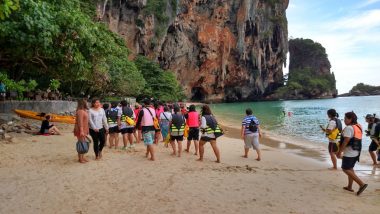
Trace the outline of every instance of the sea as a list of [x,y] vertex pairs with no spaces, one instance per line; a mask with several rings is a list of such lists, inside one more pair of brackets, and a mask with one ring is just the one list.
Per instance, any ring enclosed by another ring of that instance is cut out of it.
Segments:
[[[343,127],[345,126],[343,121],[344,113],[354,111],[358,117],[358,121],[362,126],[365,131],[369,125],[364,121],[367,114],[380,114],[380,96],[363,96],[361,97],[342,97],[331,99],[299,100],[295,101],[271,101],[255,102],[233,103],[210,104],[211,108],[214,114],[231,124],[240,125],[245,115],[245,109],[250,108],[253,110],[254,114],[260,121],[261,127],[278,137],[284,136],[288,137],[292,137],[314,143],[322,144],[326,144],[329,142],[321,130],[320,125],[326,127],[328,123],[327,110],[333,108],[339,113],[339,117],[342,121]],[[370,143],[370,138],[363,135],[363,146],[367,147]]]

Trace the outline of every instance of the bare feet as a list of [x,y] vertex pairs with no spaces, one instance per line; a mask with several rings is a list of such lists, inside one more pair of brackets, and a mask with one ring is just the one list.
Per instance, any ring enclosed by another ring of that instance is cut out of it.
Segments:
[[176,152],[174,152],[170,155],[172,156],[176,156],[177,155]]
[[202,162],[203,160],[203,158],[200,158],[196,160]]
[[148,158],[149,154],[150,153],[146,152],[145,157]]
[[86,163],[86,161],[82,160],[78,160],[79,163]]
[[261,158],[258,158],[255,160],[260,161],[261,161]]
[[85,158],[82,159],[86,162],[89,162],[89,160]]
[[153,158],[148,159],[151,161],[155,161],[155,159]]
[[199,153],[195,153],[193,154],[197,156],[198,154]]
[[183,151],[189,153],[189,150],[186,149]]
[[333,167],[329,168],[327,169],[329,170],[337,170],[337,168]]
[[220,163],[220,160],[217,160],[214,162],[219,163]]
[[349,192],[353,192],[355,191],[351,188],[347,187],[343,187],[343,189],[349,191]]
[[247,158],[249,157],[247,155],[244,155],[240,157]]

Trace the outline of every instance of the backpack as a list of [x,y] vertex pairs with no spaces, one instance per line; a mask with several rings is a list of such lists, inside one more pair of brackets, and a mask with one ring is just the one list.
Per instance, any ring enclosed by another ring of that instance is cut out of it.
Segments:
[[123,107],[122,110],[122,114],[131,118],[133,117],[133,110],[129,107]]
[[254,133],[256,133],[258,130],[258,124],[256,124],[255,119],[252,118],[249,124],[248,129],[250,131]]
[[334,120],[336,123],[336,127],[339,131],[339,133],[341,133],[343,129],[342,127],[342,123],[340,119],[336,118],[334,118]]
[[106,117],[107,117],[109,122],[116,122],[118,118],[118,111],[114,109],[110,110],[109,109],[106,113]]

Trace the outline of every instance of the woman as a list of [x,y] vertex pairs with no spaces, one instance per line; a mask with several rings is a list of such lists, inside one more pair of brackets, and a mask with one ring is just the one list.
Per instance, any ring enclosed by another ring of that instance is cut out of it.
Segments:
[[173,151],[172,155],[174,156],[177,155],[175,141],[177,141],[178,147],[178,157],[181,157],[182,149],[182,143],[184,134],[185,126],[185,120],[183,116],[180,111],[180,109],[177,105],[174,109],[174,114],[172,115],[172,119],[170,125],[170,141]]
[[166,139],[169,133],[169,126],[172,119],[172,115],[169,108],[166,106],[164,107],[164,111],[160,116],[160,124],[162,136],[164,140]]
[[59,130],[54,124],[50,125],[51,116],[49,115],[48,115],[44,118],[46,119],[42,122],[40,130],[40,134],[48,134],[55,135],[53,134],[61,135],[61,134]]
[[[141,143],[142,138],[142,134],[141,125],[140,127],[136,126],[135,128],[134,135],[137,144]],[[134,112],[136,117],[135,118],[135,122],[137,125],[137,119],[138,121],[139,114],[142,108],[139,106],[141,105],[135,104],[135,107]]]
[[329,142],[328,149],[333,166],[334,167],[328,169],[332,170],[337,170],[337,163],[336,152],[338,151],[337,140],[339,136],[340,133],[338,123],[340,122],[338,118],[339,116],[335,109],[328,109],[327,113],[329,120],[329,122],[326,129],[321,126],[321,128],[326,134],[327,139],[328,137]]
[[199,138],[199,128],[200,120],[198,112],[197,113],[195,105],[190,105],[189,110],[189,111],[185,116],[186,122],[189,128],[189,132],[187,140],[187,149],[184,151],[189,152],[190,152],[190,150],[191,142],[194,141],[195,148],[195,152],[194,155],[198,155],[199,147],[199,142],[198,144]]
[[[78,141],[82,141],[80,142],[86,141],[86,137],[88,136],[89,132],[89,125],[87,107],[87,102],[84,100],[78,100],[77,108],[76,113],[76,121],[74,129],[74,136],[76,136]],[[81,163],[85,163],[89,161],[84,157],[84,154],[79,154],[78,152],[78,161]]]
[[343,152],[342,164],[341,168],[342,168],[344,172],[348,177],[348,186],[342,188],[350,192],[355,192],[352,188],[353,182],[354,180],[360,187],[357,193],[359,195],[366,189],[368,185],[363,182],[355,173],[354,168],[355,164],[359,161],[360,154],[362,145],[361,146],[362,140],[362,128],[360,124],[358,124],[356,114],[353,112],[349,112],[345,114],[344,121],[346,125],[345,129],[343,130],[343,134],[342,141],[336,157],[341,158]]
[[92,100],[91,105],[92,103],[89,113],[90,134],[93,140],[94,145],[94,149],[96,160],[100,160],[102,157],[102,151],[105,144],[105,134],[108,133],[108,127],[106,115],[104,110],[101,106],[100,100],[96,98]]
[[201,122],[201,131],[202,133],[200,141],[199,149],[200,157],[197,161],[203,161],[204,149],[204,144],[208,142],[210,142],[211,145],[213,149],[215,155],[217,159],[216,162],[220,164],[220,153],[218,148],[216,144],[217,143],[216,141],[217,135],[221,134],[222,132],[208,105],[204,105],[202,108],[201,115],[202,115]]

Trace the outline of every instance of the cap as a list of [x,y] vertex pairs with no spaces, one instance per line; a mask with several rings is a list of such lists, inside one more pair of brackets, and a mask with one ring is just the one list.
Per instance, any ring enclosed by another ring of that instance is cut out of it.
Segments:
[[367,114],[365,118],[367,119],[374,118],[374,115],[372,114]]

